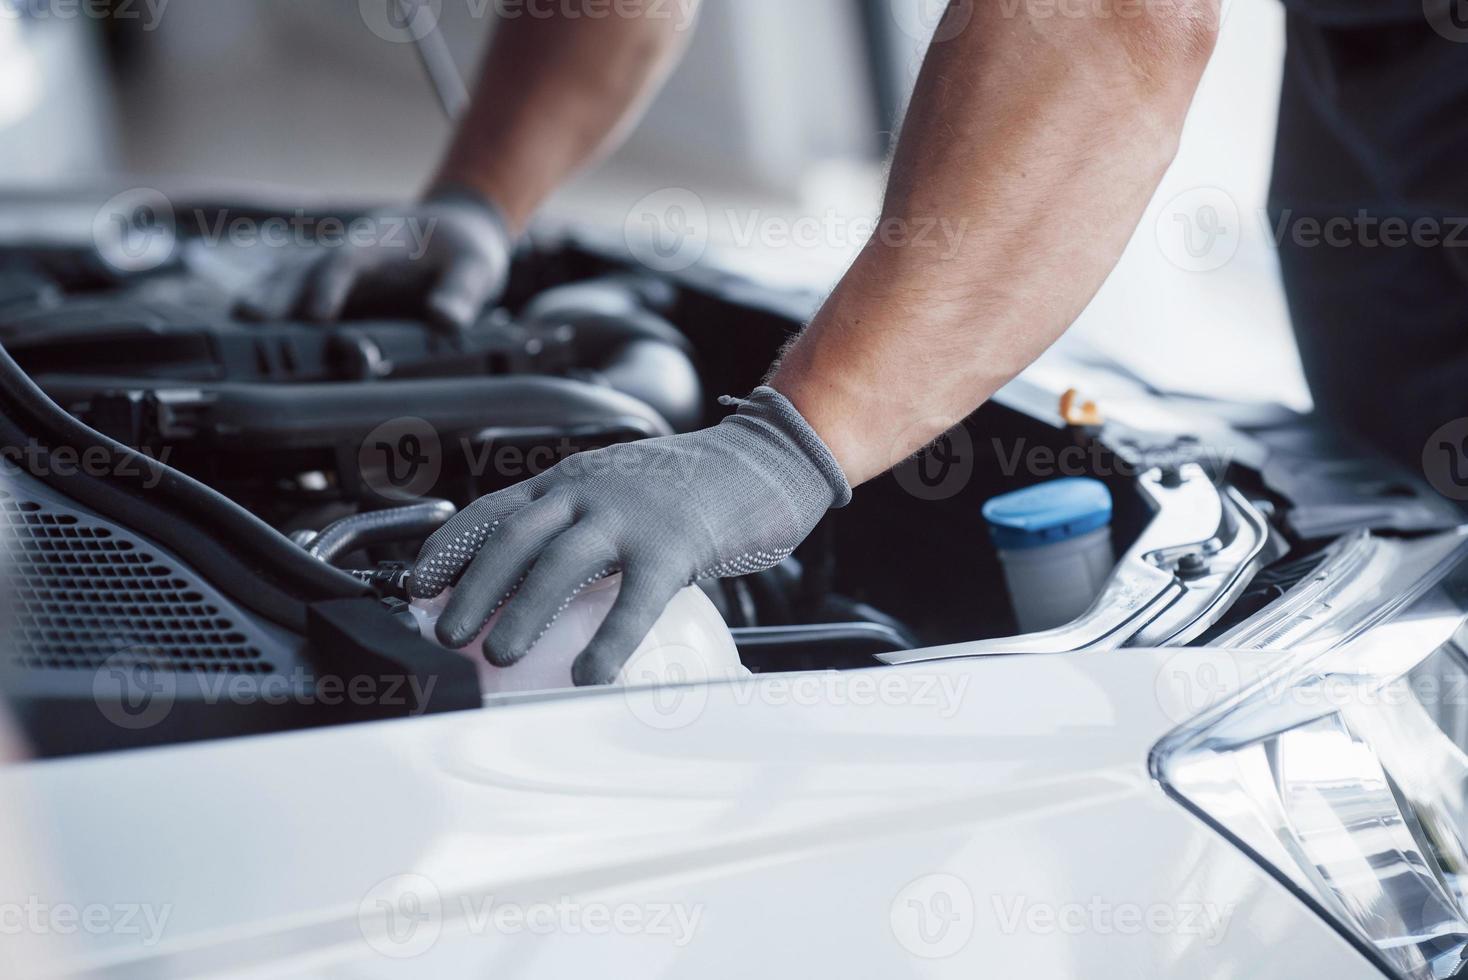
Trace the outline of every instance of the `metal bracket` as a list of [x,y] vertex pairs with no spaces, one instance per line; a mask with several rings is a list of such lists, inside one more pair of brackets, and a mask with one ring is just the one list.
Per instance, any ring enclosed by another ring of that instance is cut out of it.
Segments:
[[893,665],[974,656],[1112,650],[1129,644],[1146,646],[1186,642],[1206,630],[1262,567],[1272,535],[1267,521],[1249,501],[1232,488],[1221,493],[1200,465],[1187,464],[1174,471],[1152,470],[1140,477],[1139,487],[1156,516],[1120,561],[1097,600],[1084,615],[1064,627],[1031,634],[883,655],[878,659]]

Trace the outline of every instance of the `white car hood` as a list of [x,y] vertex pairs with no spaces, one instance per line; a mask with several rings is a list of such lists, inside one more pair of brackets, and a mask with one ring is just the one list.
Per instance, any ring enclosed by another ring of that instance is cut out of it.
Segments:
[[[1229,656],[1206,650],[1146,650],[1070,656],[987,657],[845,674],[787,675],[678,691],[611,692],[441,716],[33,764],[3,770],[0,794],[29,799],[50,851],[52,879],[11,882],[13,900],[51,895],[76,905],[142,905],[158,928],[56,935],[68,963],[107,977],[218,976],[657,976],[846,975],[1083,975],[1118,947],[1138,975],[1223,975],[1215,967],[1232,962],[1251,978],[1302,976],[1332,964],[1337,973],[1375,975],[1356,952],[1259,867],[1170,799],[1149,775],[1148,754],[1161,737],[1199,708],[1190,679],[1227,677],[1235,688],[1275,663],[1276,655]],[[491,907],[554,903],[642,909],[643,927],[592,934],[557,921],[548,933],[487,922]],[[902,924],[913,887],[927,900],[936,886],[963,917],[940,950]],[[1173,932],[1095,927],[1107,908],[1173,909]],[[406,888],[422,928],[385,935],[373,909],[400,902]],[[1092,927],[1073,934],[1033,916],[1037,903],[1063,919],[1083,904]],[[655,933],[650,910],[668,905],[683,920]],[[1197,928],[1182,929],[1183,912],[1199,915]]]

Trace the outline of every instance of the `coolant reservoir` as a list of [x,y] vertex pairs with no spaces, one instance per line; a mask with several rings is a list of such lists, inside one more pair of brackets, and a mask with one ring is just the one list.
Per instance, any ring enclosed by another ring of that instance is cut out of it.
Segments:
[[[715,606],[701,590],[692,586],[677,594],[614,682],[619,686],[635,686],[677,684],[746,676],[732,635]],[[482,642],[500,618],[498,612],[479,636],[461,651],[478,665],[484,695],[525,693],[574,687],[570,671],[577,656],[584,650],[610,611],[620,591],[621,576],[611,576],[580,593],[521,661],[510,668],[496,668],[482,656]],[[434,628],[453,591],[449,590],[435,600],[415,601],[411,608],[423,637],[436,642]]]
[[1016,618],[1022,633],[1039,632],[1064,626],[1085,613],[1104,587],[1115,565],[1110,526],[1113,507],[1111,495],[1105,484],[1092,479],[1075,478],[1052,481],[991,499],[982,509],[1003,568]]

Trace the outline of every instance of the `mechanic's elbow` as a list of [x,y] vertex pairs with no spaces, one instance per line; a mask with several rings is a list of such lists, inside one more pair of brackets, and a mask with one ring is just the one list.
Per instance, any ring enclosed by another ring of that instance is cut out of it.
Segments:
[[1143,129],[1150,130],[1162,165],[1169,164],[1175,155],[1183,123],[1216,44],[1221,16],[1218,0],[1076,0],[1099,12],[1096,27],[1107,39],[1108,58],[1114,60],[1113,70],[1124,79],[1132,112],[1140,116]]
[[1180,100],[1185,110],[1212,55],[1218,38],[1221,15],[1221,0],[1082,0],[1097,13],[1098,27],[1112,37],[1130,75],[1143,89],[1160,98]]

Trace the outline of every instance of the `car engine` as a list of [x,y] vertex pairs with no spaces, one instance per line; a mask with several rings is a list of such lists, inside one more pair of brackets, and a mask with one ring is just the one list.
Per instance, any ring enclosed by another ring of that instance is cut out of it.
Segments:
[[[624,244],[570,231],[537,232],[518,252],[504,301],[461,336],[447,336],[373,296],[358,296],[334,326],[260,317],[239,299],[271,267],[304,270],[313,250],[236,247],[204,233],[237,215],[276,212],[212,201],[178,208],[156,259],[120,268],[92,234],[56,236],[41,226],[0,246],[0,419],[3,423],[13,650],[4,687],[42,752],[88,751],[117,742],[119,726],[97,727],[99,672],[118,664],[124,688],[140,670],[171,689],[169,723],[129,729],[140,745],[482,705],[473,665],[423,641],[403,586],[422,541],[463,505],[532,477],[576,452],[703,427],[719,420],[721,396],[749,392],[819,304],[816,294],[772,289],[708,268],[655,273],[631,261]],[[1349,468],[1332,454],[1324,480],[1287,444],[1255,449],[1220,451],[1189,433],[1153,433],[1057,410],[1055,395],[1017,383],[930,449],[863,488],[849,507],[831,513],[789,560],[766,572],[699,585],[732,632],[742,667],[755,673],[851,669],[940,657],[945,646],[964,643],[966,654],[1044,652],[1187,643],[1214,636],[1310,572],[1314,556],[1362,520],[1409,533],[1453,522],[1414,488],[1382,506],[1376,463]],[[1034,466],[1016,466],[1021,451],[1027,460],[1076,457],[1116,502],[1109,527],[1117,563],[1093,609],[1065,628],[1022,634],[982,511],[987,500],[1046,481]],[[209,695],[214,680],[318,684],[322,674],[364,675],[383,681],[445,680],[402,701],[326,708],[297,695],[278,707]]]

